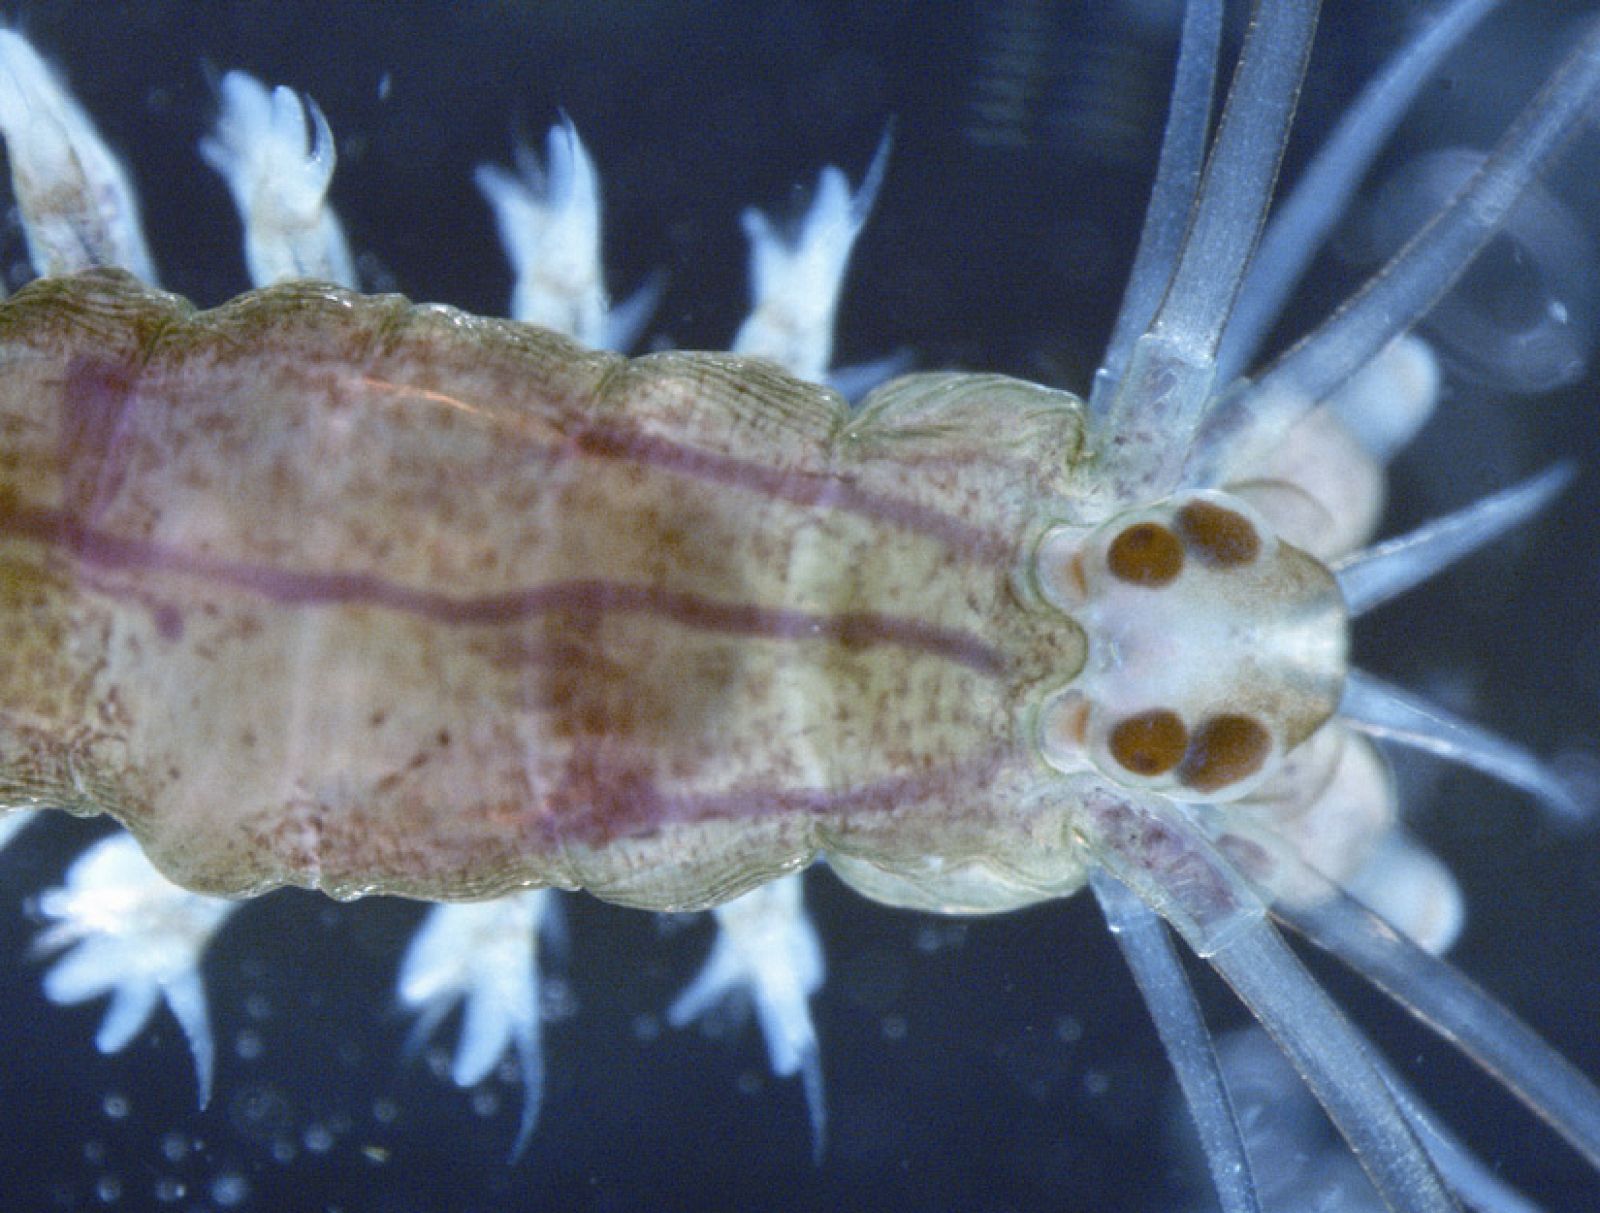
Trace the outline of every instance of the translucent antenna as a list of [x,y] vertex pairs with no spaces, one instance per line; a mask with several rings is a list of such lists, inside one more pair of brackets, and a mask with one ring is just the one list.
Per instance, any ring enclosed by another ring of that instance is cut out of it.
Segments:
[[1215,353],[1266,213],[1309,54],[1319,0],[1274,0],[1257,4],[1170,285],[1148,331],[1134,343],[1125,375],[1112,397],[1101,426],[1101,450],[1115,496],[1123,501],[1158,496],[1174,485],[1180,465],[1215,383]]
[[1311,977],[1269,922],[1250,923],[1214,952],[1209,960],[1276,1040],[1351,1147],[1381,1197],[1390,1208],[1405,1213],[1457,1213],[1457,1208],[1430,1156],[1415,1136],[1409,1119],[1375,1065],[1359,1034]]
[[1092,784],[1080,790],[1078,825],[1100,862],[1183,934],[1187,942],[1226,980],[1282,1048],[1354,1152],[1382,1198],[1399,1213],[1459,1213],[1438,1173],[1352,1027],[1267,921],[1261,899],[1190,818],[1190,805]]
[[1559,463],[1520,483],[1447,516],[1429,522],[1411,532],[1350,555],[1333,566],[1349,614],[1356,618],[1423,582],[1505,532],[1534,517],[1570,484],[1577,471],[1571,463]]
[[1362,672],[1349,671],[1338,713],[1353,727],[1373,737],[1420,749],[1469,767],[1530,794],[1555,815],[1570,823],[1592,816],[1593,805],[1528,749],[1460,718],[1431,703]]
[[1515,1016],[1453,967],[1422,950],[1365,907],[1307,868],[1295,874],[1318,885],[1321,895],[1313,905],[1274,905],[1273,914],[1364,976],[1444,1038],[1456,1045],[1545,1121],[1593,1165],[1600,1166],[1600,1090]]
[[1122,883],[1102,869],[1091,872],[1090,882],[1110,929],[1134,975],[1178,1079],[1208,1161],[1223,1213],[1259,1213],[1260,1207],[1241,1129],[1221,1073],[1213,1042],[1164,922]]
[[1124,370],[1135,338],[1145,331],[1172,276],[1184,230],[1199,184],[1209,132],[1223,14],[1222,0],[1196,0],[1186,6],[1168,114],[1151,195],[1117,321],[1090,396],[1091,415],[1102,415]]
[[1456,0],[1393,57],[1361,93],[1273,215],[1247,274],[1218,352],[1218,378],[1226,383],[1242,372],[1315,253],[1345,209],[1370,164],[1433,71],[1500,0]]
[[1190,451],[1182,481],[1193,486],[1227,482],[1230,469],[1247,466],[1273,447],[1295,422],[1419,319],[1458,278],[1499,227],[1525,188],[1547,167],[1586,118],[1600,88],[1600,24],[1596,22],[1538,95],[1514,122],[1478,173],[1400,252],[1322,326],[1287,352],[1255,385],[1237,382],[1208,414]]
[[1541,1209],[1503,1181],[1444,1126],[1363,1033],[1362,1038],[1376,1067],[1393,1094],[1399,1107],[1451,1190],[1461,1197],[1467,1206],[1479,1213],[1542,1213]]

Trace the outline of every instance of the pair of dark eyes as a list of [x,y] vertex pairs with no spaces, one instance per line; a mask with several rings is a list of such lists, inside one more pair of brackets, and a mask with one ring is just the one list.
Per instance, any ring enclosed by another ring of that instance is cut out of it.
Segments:
[[1113,576],[1126,583],[1148,587],[1161,587],[1173,581],[1181,572],[1187,555],[1211,567],[1230,568],[1251,564],[1259,554],[1263,543],[1253,523],[1244,515],[1208,501],[1194,500],[1176,510],[1173,528],[1156,521],[1137,522],[1120,532],[1107,549],[1107,565]]
[[1125,718],[1112,729],[1107,743],[1111,755],[1128,773],[1151,778],[1176,771],[1179,783],[1200,793],[1212,793],[1238,782],[1258,771],[1271,751],[1271,738],[1265,727],[1253,717],[1241,714],[1218,714],[1205,719],[1191,734],[1175,711],[1157,709]]

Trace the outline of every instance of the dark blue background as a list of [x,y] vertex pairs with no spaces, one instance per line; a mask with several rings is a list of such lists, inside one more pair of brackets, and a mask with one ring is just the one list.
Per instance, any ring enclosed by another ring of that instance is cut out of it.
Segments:
[[[91,1048],[100,1008],[57,1010],[41,998],[25,906],[97,827],[52,820],[0,855],[0,1203],[7,1209],[210,1209],[216,1176],[241,1177],[249,1210],[673,1209],[1170,1210],[1205,1201],[1205,1187],[1168,1131],[1171,1084],[1145,1014],[1092,905],[1083,899],[987,922],[938,922],[862,903],[821,872],[808,885],[831,971],[817,1006],[831,1119],[828,1157],[813,1167],[799,1087],[769,1080],[755,1027],[719,1040],[649,1028],[704,955],[708,925],[663,935],[651,917],[570,898],[572,1017],[548,1024],[545,1114],[525,1161],[506,1167],[520,1092],[501,1085],[493,1112],[400,1055],[408,1023],[392,1006],[394,968],[419,908],[389,901],[342,906],[290,891],[245,908],[225,930],[205,964],[220,1054],[214,1103],[196,1113],[188,1050],[169,1016],[113,1060]],[[508,158],[518,125],[537,139],[564,108],[594,150],[607,192],[607,268],[619,296],[659,266],[672,276],[654,331],[688,347],[726,344],[745,305],[741,207],[790,208],[829,160],[859,175],[891,114],[899,134],[879,210],[861,243],[841,320],[841,361],[909,348],[920,365],[997,369],[1083,389],[1105,338],[1143,206],[1171,57],[1170,20],[1103,12],[1112,4],[541,3],[465,0],[427,4],[50,0],[15,14],[133,165],[165,284],[209,304],[246,287],[229,197],[192,150],[215,112],[206,69],[237,67],[311,91],[330,117],[342,152],[334,196],[373,281],[480,311],[502,311],[510,282],[471,168]],[[1359,628],[1359,659],[1383,674],[1438,694],[1546,752],[1596,748],[1600,471],[1593,378],[1556,397],[1514,398],[1458,378],[1436,424],[1397,469],[1392,526],[1408,525],[1571,453],[1591,470],[1548,518]],[[1592,1074],[1600,1074],[1600,841],[1550,832],[1527,801],[1466,773],[1407,763],[1415,823],[1464,879],[1472,918],[1454,958]],[[1342,972],[1318,965],[1338,994],[1484,1158],[1554,1210],[1600,1206],[1600,1180],[1488,1081]],[[1565,24],[1535,0],[1512,0],[1424,98],[1394,153],[1491,140],[1551,64]],[[1421,6],[1382,0],[1329,2],[1304,106],[1306,132],[1324,128]],[[1359,273],[1325,257],[1285,330],[1297,333],[1338,300]],[[1579,214],[1594,215],[1599,140],[1580,139],[1556,186]],[[1201,987],[1219,1026],[1245,1019],[1208,974]],[[1007,116],[981,118],[977,98],[1013,87],[1022,99]],[[0,247],[7,268],[22,263],[20,237],[9,228]]]

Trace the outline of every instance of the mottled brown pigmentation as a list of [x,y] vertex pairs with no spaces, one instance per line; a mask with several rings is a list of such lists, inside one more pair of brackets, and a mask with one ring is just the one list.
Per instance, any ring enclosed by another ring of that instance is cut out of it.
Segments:
[[[852,412],[839,396],[754,360],[676,353],[626,361],[535,328],[305,284],[268,289],[204,314],[115,272],[42,282],[0,304],[0,635],[0,787],[24,787],[32,800],[114,813],[170,877],[199,891],[241,894],[295,882],[343,895],[382,891],[439,899],[477,898],[532,884],[584,888],[624,904],[671,910],[712,905],[827,852],[848,880],[927,861],[930,893],[872,884],[887,899],[1002,908],[1077,888],[1082,859],[1067,848],[1043,854],[1013,813],[975,814],[973,805],[1025,803],[1056,777],[1038,762],[1033,727],[1037,700],[1081,671],[1086,647],[1078,625],[1014,592],[1032,519],[1064,513],[1083,427],[1076,398],[990,376],[918,376],[887,384]],[[1029,876],[977,892],[955,877],[975,856]]]
[[1111,754],[1127,770],[1136,775],[1151,777],[1164,774],[1178,765],[1184,758],[1188,744],[1187,730],[1178,715],[1170,710],[1156,709],[1125,718],[1112,729],[1108,743]]
[[1194,731],[1179,769],[1179,779],[1186,786],[1205,793],[1218,791],[1254,774],[1264,763],[1271,749],[1271,738],[1264,726],[1252,717],[1234,714],[1222,714],[1206,720]]
[[1107,554],[1107,563],[1112,574],[1120,580],[1132,584],[1158,588],[1172,582],[1182,570],[1184,556],[1182,544],[1171,530],[1155,522],[1142,522],[1124,529],[1110,544]]
[[1204,563],[1225,568],[1249,564],[1258,557],[1261,547],[1261,539],[1251,521],[1242,514],[1203,500],[1186,503],[1176,514],[1177,528],[1189,552]]

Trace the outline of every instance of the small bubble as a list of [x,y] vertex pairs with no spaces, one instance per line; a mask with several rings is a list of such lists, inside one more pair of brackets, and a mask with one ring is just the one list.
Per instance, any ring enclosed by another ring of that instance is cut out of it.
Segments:
[[103,1112],[109,1119],[118,1120],[126,1118],[131,1110],[131,1103],[127,1096],[117,1092],[108,1092],[104,1097],[102,1103]]
[[289,1102],[281,1092],[271,1086],[258,1084],[240,1089],[229,1104],[230,1119],[241,1135],[254,1140],[262,1140],[280,1133],[294,1120]]
[[155,1198],[159,1203],[170,1204],[183,1199],[187,1194],[187,1185],[182,1181],[173,1177],[162,1177],[156,1181],[153,1191]]
[[1054,1029],[1057,1040],[1066,1043],[1076,1043],[1082,1039],[1084,1030],[1082,1024],[1075,1016],[1065,1015],[1057,1019]]
[[377,1123],[385,1125],[394,1123],[399,1115],[399,1105],[394,1099],[385,1097],[374,1100],[372,1107],[372,1116]]
[[107,1152],[105,1144],[97,1139],[90,1139],[84,1143],[83,1150],[84,1161],[92,1165],[99,1165],[105,1161]]
[[335,1137],[328,1127],[320,1124],[312,1124],[305,1129],[302,1135],[302,1141],[306,1149],[315,1154],[326,1154],[335,1146]]
[[212,1202],[222,1209],[236,1208],[244,1204],[250,1194],[250,1187],[248,1182],[243,1176],[232,1173],[224,1173],[214,1178],[210,1187],[210,1195]]
[[281,1137],[273,1141],[271,1148],[271,1157],[280,1164],[286,1165],[294,1161],[298,1153],[294,1142],[286,1138]]
[[161,1138],[160,1149],[163,1157],[168,1161],[174,1163],[181,1162],[188,1154],[191,1147],[190,1141],[184,1134],[174,1131],[166,1134]]
[[579,1010],[579,1002],[570,982],[559,978],[542,977],[540,981],[539,1001],[541,1018],[547,1022],[558,1022],[570,1020],[576,1016]]
[[763,1077],[759,1072],[752,1070],[744,1070],[737,1076],[736,1087],[740,1094],[749,1097],[760,1094],[763,1090],[765,1085]]
[[270,1000],[264,995],[257,993],[247,997],[244,1004],[246,1015],[250,1018],[257,1021],[264,1021],[272,1017],[272,1009]]
[[478,1116],[485,1119],[491,1118],[498,1114],[500,1107],[500,1100],[498,1095],[491,1089],[481,1086],[473,1090],[469,1100],[472,1111]]
[[898,1042],[906,1038],[908,1030],[908,1024],[906,1019],[903,1015],[891,1014],[883,1017],[881,1021],[881,1031],[885,1040]]
[[122,1182],[118,1176],[108,1174],[100,1176],[95,1185],[95,1196],[102,1204],[113,1204],[119,1201],[123,1192]]
[[245,1061],[252,1061],[260,1058],[264,1050],[263,1039],[259,1033],[250,1029],[239,1031],[235,1039],[234,1048],[236,1056]]
[[631,1025],[632,1034],[638,1043],[647,1044],[655,1041],[660,1037],[662,1030],[661,1022],[658,1016],[650,1013],[642,1013],[634,1016]]
[[1102,1072],[1095,1070],[1090,1070],[1083,1076],[1083,1088],[1088,1095],[1095,1097],[1104,1096],[1109,1090],[1111,1084],[1109,1076]]

